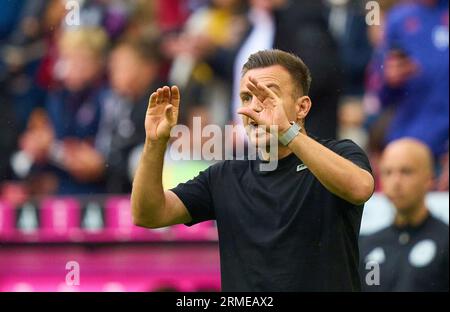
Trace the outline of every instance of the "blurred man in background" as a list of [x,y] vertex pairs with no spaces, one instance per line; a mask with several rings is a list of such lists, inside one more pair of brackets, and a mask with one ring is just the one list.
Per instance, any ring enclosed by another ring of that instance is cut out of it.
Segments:
[[325,2],[329,9],[329,28],[331,33],[335,39],[339,50],[340,62],[342,69],[343,81],[342,85],[343,93],[348,96],[359,96],[363,94],[364,88],[364,79],[366,68],[371,56],[372,50],[368,39],[366,17],[367,11],[365,8],[366,1],[356,0],[326,0]]
[[[395,207],[395,219],[392,225],[374,234],[360,239],[361,257],[363,266],[361,270],[363,290],[370,291],[449,291],[449,231],[448,226],[431,215],[425,202],[425,196],[432,186],[433,178],[433,159],[430,149],[423,143],[415,139],[405,138],[390,143],[386,148],[382,156],[381,165],[381,179],[383,191]],[[371,262],[380,265],[380,285],[369,285],[365,279],[368,268],[365,266]]]
[[[148,102],[149,90],[153,90],[160,84],[158,72],[160,58],[155,40],[129,39],[118,43],[111,53],[109,68],[109,74],[111,86],[101,98],[101,116],[98,133],[96,137],[96,146],[103,156],[106,164],[104,175],[106,186],[106,191],[110,193],[131,193],[130,162],[130,157],[134,149],[143,143],[145,136],[145,130],[142,124],[144,123]],[[99,171],[104,163],[97,163]]]

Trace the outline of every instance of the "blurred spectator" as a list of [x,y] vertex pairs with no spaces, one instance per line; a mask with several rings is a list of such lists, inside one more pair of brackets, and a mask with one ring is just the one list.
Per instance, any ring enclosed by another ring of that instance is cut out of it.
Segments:
[[365,114],[363,107],[362,100],[358,97],[344,97],[341,101],[338,111],[338,121],[339,126],[338,131],[338,137],[342,139],[350,139],[354,141],[357,145],[364,149],[368,148],[367,147],[368,135],[364,128]]
[[313,105],[306,121],[306,128],[311,134],[326,138],[335,138],[337,134],[337,110],[341,87],[341,68],[336,43],[329,31],[327,21],[323,15],[325,7],[321,1],[292,1],[275,14],[276,20],[278,25],[276,33],[274,46],[283,50],[290,51],[300,56],[309,67],[313,78],[310,93]]
[[329,18],[329,27],[338,45],[344,81],[342,86],[344,95],[361,96],[364,91],[364,77],[367,64],[371,58],[372,48],[368,39],[366,18],[365,1],[357,0],[327,0],[330,9]]
[[46,7],[46,1],[40,0],[33,1],[29,0],[20,0],[16,1],[8,1],[3,4],[0,14],[0,104],[0,148],[2,152],[0,158],[0,182],[14,178],[14,174],[10,165],[10,158],[17,146],[17,139],[20,132],[24,130],[31,112],[35,107],[44,105],[45,92],[36,83],[36,75],[40,59],[45,52],[45,47],[42,40],[42,29],[39,24],[39,18]]
[[4,92],[0,87],[0,99],[2,99],[0,102],[0,156],[0,183],[8,179],[11,179],[13,175],[9,164],[10,162],[10,158],[16,147],[17,137],[17,126],[15,120],[15,116],[13,110],[13,106],[4,96]]
[[59,51],[58,46],[58,39],[61,35],[61,33],[64,29],[64,21],[66,14],[65,4],[59,0],[50,0],[41,18],[41,23],[43,39],[45,43],[45,53],[40,61],[39,67],[36,75],[37,83],[39,86],[47,91],[54,88],[57,83],[57,78],[54,74],[54,67],[58,59],[58,55]]
[[[382,189],[395,208],[395,216],[394,223],[389,227],[369,236],[360,238],[361,260],[363,265],[361,272],[363,289],[367,291],[449,291],[449,230],[446,224],[432,216],[428,210],[425,201],[425,196],[432,186],[433,174],[433,157],[429,148],[423,143],[415,139],[406,138],[391,142],[386,148],[383,154],[381,164],[381,171]],[[372,270],[375,263],[380,266],[379,275],[374,281],[379,280],[379,285],[370,285],[366,279],[367,269]]]
[[[103,28],[112,43],[125,33],[141,32],[146,25],[154,25],[153,16],[152,2],[145,1],[140,0],[131,2],[123,0],[115,0],[111,1],[99,0],[90,0],[86,1],[80,1],[80,25],[85,28]],[[58,42],[61,32],[71,29],[75,29],[79,27],[78,25],[69,25],[66,21],[66,10],[64,1],[56,0],[48,1],[47,8],[42,17],[42,26],[45,37],[46,47],[46,52],[40,64],[38,74],[37,81],[40,86],[47,89],[52,89],[57,81],[54,72],[55,65],[58,60]],[[143,14],[148,17],[144,24]],[[136,21],[139,14],[141,19]],[[139,27],[139,31],[134,29]],[[145,26],[141,25],[141,21]]]
[[42,37],[42,28],[39,23],[39,19],[46,7],[46,1],[40,0],[19,0],[17,1],[7,1],[2,8],[0,28],[0,82],[4,91],[2,95],[15,105],[11,106],[16,116],[17,130],[22,131],[25,127],[28,118],[31,112],[36,106],[41,105],[45,97],[45,92],[36,83],[36,74],[40,60],[45,52],[45,46]]
[[[45,177],[57,183],[39,183],[33,184],[32,193],[51,193],[56,192],[60,194],[92,193],[101,192],[103,188],[95,182],[103,172],[97,165],[102,159],[99,153],[93,148],[92,143],[97,131],[100,114],[99,96],[102,88],[103,68],[103,59],[107,50],[108,39],[103,30],[96,28],[81,28],[64,32],[58,42],[59,52],[60,57],[55,67],[55,74],[61,82],[61,87],[49,94],[46,106],[48,117],[38,115],[37,120],[30,120],[27,130],[20,140],[20,145],[23,152],[21,158],[34,163],[35,178],[38,182]],[[53,186],[47,189],[41,189],[45,186]]]
[[96,147],[101,151],[106,163],[106,168],[104,176],[106,181],[106,191],[112,193],[129,193],[131,189],[132,175],[130,169],[131,156],[145,140],[144,122],[150,94],[162,85],[158,75],[159,63],[160,58],[155,40],[138,40],[134,39],[120,42],[114,49],[110,57],[109,68],[109,73],[111,88],[106,91],[101,101],[102,109],[99,130],[96,140]]
[[449,75],[448,0],[417,0],[412,2],[398,5],[389,14],[386,21],[385,36],[381,52],[382,60],[378,62],[378,66],[383,66],[382,75],[382,83],[379,94],[383,110],[392,111],[391,118],[388,123],[383,143],[407,136],[415,137],[425,142],[431,149],[434,156],[437,160],[442,159],[441,167],[448,167],[448,161],[449,95],[448,91]]
[[382,71],[383,65],[383,45],[385,34],[386,20],[386,16],[389,11],[397,2],[397,0],[379,0],[380,10],[380,23],[367,26],[368,38],[372,48],[373,53],[370,62],[367,64],[365,82],[365,91],[363,99],[363,106],[365,114],[365,122],[364,127],[368,133],[367,149],[372,166],[375,173],[376,190],[379,190],[379,182],[378,173],[379,159],[383,150],[385,133],[392,118],[392,108],[387,108],[381,111],[381,105],[379,96],[379,92],[383,85],[383,75]]
[[[372,126],[372,124],[377,118],[380,113],[381,103],[378,94],[383,84],[383,77],[382,73],[383,63],[383,56],[382,52],[383,42],[385,35],[386,15],[392,6],[392,0],[379,1],[381,10],[380,15],[380,25],[370,25],[367,29],[369,41],[372,47],[373,53],[370,61],[367,65],[365,83],[364,107],[367,118],[368,126]],[[383,147],[382,143],[383,139],[379,140],[371,140],[370,143],[374,145],[370,151],[373,152],[381,152]],[[385,127],[380,127],[382,132]]]

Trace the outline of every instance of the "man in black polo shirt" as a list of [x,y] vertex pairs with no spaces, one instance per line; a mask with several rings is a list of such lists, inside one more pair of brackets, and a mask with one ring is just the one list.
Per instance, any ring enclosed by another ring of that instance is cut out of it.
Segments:
[[[383,191],[395,207],[396,214],[392,225],[374,234],[361,238],[360,242],[361,250],[361,272],[363,291],[449,291],[449,229],[447,225],[430,214],[426,206],[425,197],[433,182],[433,165],[431,152],[427,146],[416,139],[405,138],[390,143],[383,152],[381,166],[381,179]],[[378,265],[379,277],[374,277],[371,271]]]
[[324,140],[308,136],[303,124],[311,106],[311,99],[307,96],[311,80],[309,70],[299,57],[279,50],[266,50],[252,55],[244,66],[240,94],[242,105],[238,112],[242,115],[251,142],[263,149],[269,145],[273,134],[261,130],[261,125],[278,129],[274,136],[279,140],[276,170],[264,171],[260,165],[266,158],[254,160],[231,160],[218,163],[201,172],[197,177],[170,190],[163,191],[161,177],[164,155],[171,128],[177,123],[180,95],[177,87],[159,89],[151,95],[146,121],[147,137],[142,157],[135,177],[132,195],[133,222],[139,226],[155,228],[182,223],[190,225],[207,220],[216,220],[218,227],[223,291],[355,291],[360,289],[358,270],[358,238],[363,206],[373,193],[374,183],[369,162],[363,151],[351,141]]

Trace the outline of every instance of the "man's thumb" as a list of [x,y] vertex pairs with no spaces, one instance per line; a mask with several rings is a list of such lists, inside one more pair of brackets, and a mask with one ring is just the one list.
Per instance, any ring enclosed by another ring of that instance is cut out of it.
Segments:
[[254,121],[259,122],[259,118],[258,113],[251,109],[247,107],[240,107],[237,111],[238,114],[244,115],[254,120]]

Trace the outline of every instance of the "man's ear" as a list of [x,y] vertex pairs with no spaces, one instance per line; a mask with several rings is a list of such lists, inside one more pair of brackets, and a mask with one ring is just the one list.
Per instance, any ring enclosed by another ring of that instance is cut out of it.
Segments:
[[312,104],[311,100],[309,96],[303,96],[298,98],[296,104],[297,112],[297,120],[304,120],[305,118],[308,114],[310,110]]

